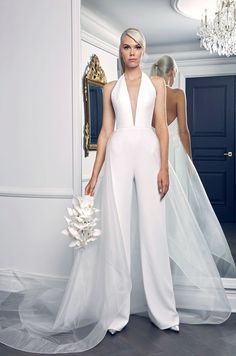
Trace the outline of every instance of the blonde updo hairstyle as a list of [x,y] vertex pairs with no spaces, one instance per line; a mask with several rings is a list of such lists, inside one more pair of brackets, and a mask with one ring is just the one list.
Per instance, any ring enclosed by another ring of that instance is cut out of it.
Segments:
[[167,55],[163,55],[158,61],[154,63],[151,69],[151,76],[158,76],[163,77],[169,73],[171,69],[172,70],[175,69],[177,70],[178,68],[174,58],[171,57]]
[[[129,36],[131,38],[141,46],[145,53],[146,45],[146,41],[144,36],[142,32],[139,30],[135,28],[128,28],[121,34],[120,41],[120,46],[121,46],[122,41],[125,36]],[[122,68],[123,73],[125,69],[125,65],[122,57],[120,48],[119,49],[119,57]]]

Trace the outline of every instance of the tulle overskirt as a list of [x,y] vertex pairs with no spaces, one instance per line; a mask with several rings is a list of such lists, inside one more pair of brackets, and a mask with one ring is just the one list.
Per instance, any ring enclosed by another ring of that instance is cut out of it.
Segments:
[[[138,213],[135,185],[133,187],[131,238],[132,263],[131,274],[128,269],[116,205],[113,186],[113,167],[108,143],[105,164],[96,188],[95,199],[95,205],[100,211],[100,219],[99,224],[103,234],[94,242],[83,249],[77,251],[70,276],[68,281],[50,278],[39,278],[33,274],[10,270],[5,273],[8,277],[0,277],[0,342],[20,350],[38,353],[59,353],[80,352],[90,349],[98,344],[104,337],[111,323],[119,313],[127,296],[131,295],[131,313],[146,315],[147,307],[142,279],[139,244]],[[176,303],[181,322],[188,323],[221,323],[229,317],[231,310],[218,271],[206,240],[189,205],[175,172],[170,165],[170,190],[166,198],[167,214],[167,231],[169,252]],[[149,214],[155,214],[154,210]]]

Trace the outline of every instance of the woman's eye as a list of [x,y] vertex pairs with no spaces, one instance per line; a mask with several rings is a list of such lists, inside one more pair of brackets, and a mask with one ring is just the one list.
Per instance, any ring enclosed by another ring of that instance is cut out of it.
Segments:
[[139,44],[138,46],[137,44],[136,49],[141,49],[142,48]]
[[130,46],[126,45],[122,48],[127,49],[129,49],[129,47]]

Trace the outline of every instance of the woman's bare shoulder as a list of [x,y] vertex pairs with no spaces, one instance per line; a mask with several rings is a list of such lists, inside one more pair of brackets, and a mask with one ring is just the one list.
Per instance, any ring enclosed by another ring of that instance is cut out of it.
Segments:
[[117,80],[113,80],[115,81],[111,81],[105,84],[103,88],[105,92],[109,93],[110,92],[112,91],[115,86],[117,82]]
[[105,101],[109,101],[109,102],[111,101],[111,97],[112,91],[115,86],[117,82],[116,80],[114,81],[112,81],[105,84],[103,88],[103,97]]
[[180,88],[173,88],[172,91],[175,95],[181,97],[185,96],[184,90]]

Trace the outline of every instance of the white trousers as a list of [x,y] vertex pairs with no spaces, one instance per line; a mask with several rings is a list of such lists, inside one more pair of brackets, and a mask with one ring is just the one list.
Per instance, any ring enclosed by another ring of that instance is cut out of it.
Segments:
[[[161,329],[165,329],[177,324],[179,324],[179,318],[176,308],[172,280],[166,233],[165,200],[161,201],[157,185],[157,177],[160,167],[160,158],[159,143],[155,134],[151,129],[145,128],[132,128],[128,129],[124,128],[114,132],[109,143],[108,148],[112,165],[112,176],[114,193],[121,232],[126,254],[127,263],[130,271],[131,262],[130,239],[131,223],[132,195],[134,180],[136,185],[138,208],[138,215],[140,238],[140,248],[143,284],[146,298],[149,316],[153,323]],[[112,323],[109,329],[120,330],[128,323],[130,312],[130,295],[128,295],[123,308]]]

